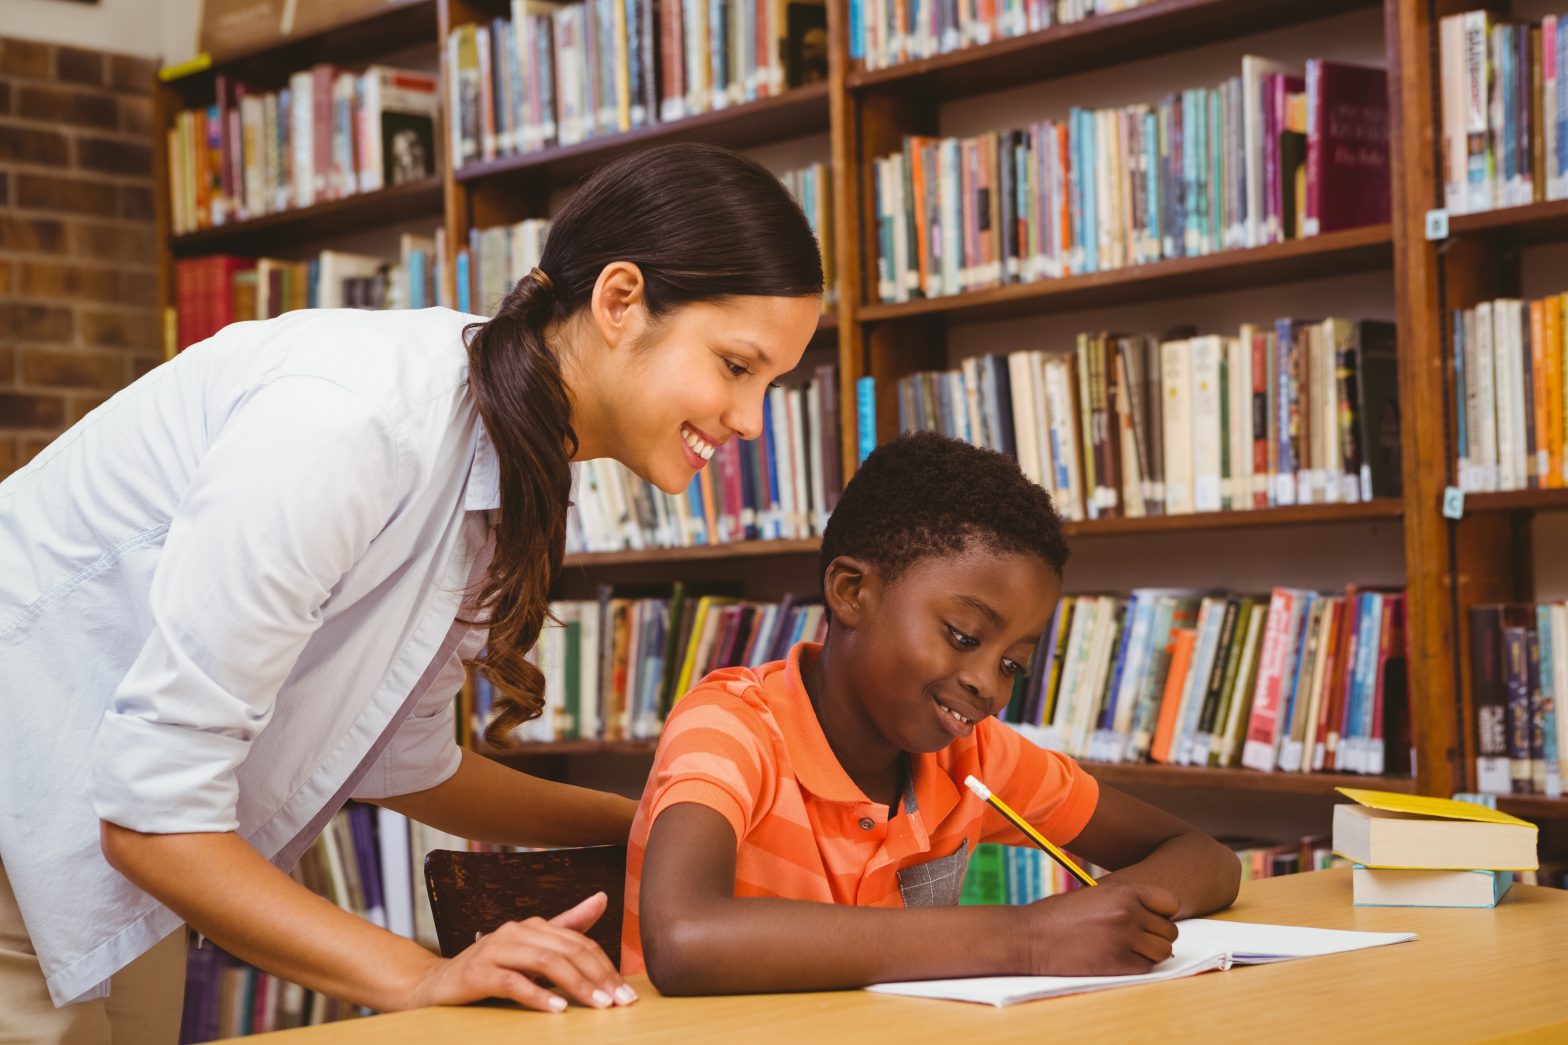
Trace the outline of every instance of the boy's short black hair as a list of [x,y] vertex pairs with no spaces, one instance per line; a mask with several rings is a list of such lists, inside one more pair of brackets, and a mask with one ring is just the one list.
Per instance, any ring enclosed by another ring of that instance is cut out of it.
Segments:
[[921,558],[962,551],[971,541],[996,551],[1039,555],[1060,577],[1069,554],[1060,519],[1046,490],[1024,476],[1013,458],[928,431],[900,436],[872,451],[852,478],[828,520],[821,546],[818,575],[825,578],[827,567],[837,556],[851,556],[873,563],[886,580],[892,580]]

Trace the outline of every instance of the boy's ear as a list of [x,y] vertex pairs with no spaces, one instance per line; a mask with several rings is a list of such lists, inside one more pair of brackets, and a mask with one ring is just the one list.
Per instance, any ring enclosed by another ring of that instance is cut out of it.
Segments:
[[825,601],[834,621],[852,629],[858,628],[868,585],[872,578],[874,567],[866,561],[850,556],[838,556],[828,566],[824,580]]

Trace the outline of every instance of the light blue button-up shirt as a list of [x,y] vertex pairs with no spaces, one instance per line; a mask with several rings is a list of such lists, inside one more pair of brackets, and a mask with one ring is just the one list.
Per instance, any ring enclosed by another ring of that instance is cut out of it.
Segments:
[[[430,788],[457,770],[452,696],[483,637],[477,630],[446,660],[423,695],[412,693],[454,625],[471,565],[489,540],[489,511],[499,506],[496,461],[470,392],[461,329],[478,317],[429,308],[418,312],[311,311],[234,325],[139,380],[94,411],[0,486],[0,855],[56,1004],[104,994],[108,977],[180,925],[178,917],[109,867],[99,849],[99,819],[153,833],[236,831],[270,859],[287,862],[294,839],[336,795],[380,798]],[[394,735],[372,763],[365,756],[388,730]]]

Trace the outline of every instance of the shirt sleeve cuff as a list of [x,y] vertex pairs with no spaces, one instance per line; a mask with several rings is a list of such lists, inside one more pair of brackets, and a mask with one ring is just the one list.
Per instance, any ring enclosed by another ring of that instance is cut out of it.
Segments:
[[746,811],[738,799],[727,790],[709,781],[689,778],[674,781],[655,797],[649,818],[650,830],[652,824],[663,811],[675,805],[689,803],[701,805],[717,812],[727,820],[735,833],[737,847],[746,834],[747,818]]
[[108,712],[94,742],[90,788],[94,810],[100,819],[143,833],[182,833],[225,832],[237,830],[238,787],[234,771],[250,750],[247,740],[195,728]]

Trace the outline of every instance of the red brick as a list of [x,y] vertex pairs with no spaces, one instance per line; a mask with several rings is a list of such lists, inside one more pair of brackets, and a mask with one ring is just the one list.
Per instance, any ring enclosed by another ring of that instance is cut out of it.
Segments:
[[113,391],[126,385],[127,362],[123,352],[41,349],[23,348],[21,356],[21,384],[32,387],[58,387]]
[[107,139],[92,137],[78,137],[76,141],[76,165],[83,169],[123,176],[150,177],[152,173],[152,156],[150,147],[140,142]]
[[162,347],[162,333],[158,312],[154,310],[84,310],[80,312],[81,330],[81,343],[85,345],[137,349],[155,353]]
[[0,114],[4,114],[9,113],[10,109],[11,90],[10,83],[5,81],[0,81]]
[[13,291],[13,273],[11,263],[5,260],[0,260],[0,295],[10,295]]
[[122,271],[119,298],[122,303],[149,308],[156,308],[159,302],[157,273],[152,271]]
[[75,328],[70,308],[26,304],[19,302],[0,302],[0,331],[6,331],[15,341],[48,342],[70,342]]
[[0,127],[0,161],[9,161],[48,166],[64,166],[68,161],[68,146],[66,137],[54,131],[4,122]]
[[152,100],[150,94],[141,96],[123,96],[118,99],[118,129],[124,132],[145,136],[152,135],[153,115]]
[[117,194],[113,185],[95,180],[19,173],[16,177],[15,205],[24,207],[113,217],[117,212]]
[[67,403],[67,424],[74,424],[98,406],[105,402],[112,396],[113,392],[101,395],[97,394],[75,395],[69,397]]
[[9,202],[9,176],[7,172],[0,171],[0,204]]
[[[76,224],[69,229],[69,249],[74,255],[105,261],[155,263],[157,259],[157,239],[145,229],[132,226]],[[4,245],[3,232],[0,232],[0,245]]]
[[31,260],[17,262],[16,286],[21,294],[36,297],[68,298],[83,299],[113,304],[122,303],[120,274],[113,268],[87,267],[75,262]]
[[59,395],[6,392],[0,392],[0,426],[15,428],[48,428],[63,425],[65,416],[65,398]]
[[52,74],[53,47],[46,43],[3,37],[0,41],[0,73],[43,80],[49,79]]
[[56,79],[61,82],[97,87],[104,86],[106,59],[104,53],[60,45],[56,51]]
[[147,95],[151,92],[157,67],[157,63],[149,59],[120,54],[107,55],[109,64],[108,84],[112,89],[125,93]]
[[0,250],[39,253],[59,253],[65,248],[65,226],[61,222],[44,218],[31,218],[0,216]]
[[22,84],[18,90],[15,109],[17,115],[29,118],[104,129],[114,129],[119,121],[115,98],[104,94],[56,87]]
[[156,216],[152,188],[133,185],[123,185],[118,187],[118,213],[120,217],[133,220],[150,221]]
[[10,383],[15,381],[16,365],[16,350],[8,346],[0,346],[0,383]]

